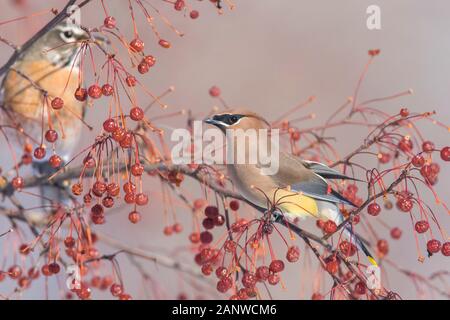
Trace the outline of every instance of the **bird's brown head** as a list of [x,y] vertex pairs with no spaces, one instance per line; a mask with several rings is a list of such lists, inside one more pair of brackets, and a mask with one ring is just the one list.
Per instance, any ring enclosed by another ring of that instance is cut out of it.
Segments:
[[205,120],[206,123],[211,124],[224,131],[228,129],[241,129],[245,130],[250,129],[269,129],[271,124],[262,117],[254,112],[244,109],[230,109],[225,111],[215,114]]

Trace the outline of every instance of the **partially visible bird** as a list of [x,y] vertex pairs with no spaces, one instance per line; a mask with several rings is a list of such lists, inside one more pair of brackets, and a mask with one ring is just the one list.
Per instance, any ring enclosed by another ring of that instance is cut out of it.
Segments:
[[[326,179],[353,179],[336,171],[321,163],[303,160],[286,152],[279,151],[278,166],[278,171],[271,175],[263,174],[262,165],[259,159],[256,164],[247,162],[243,164],[227,163],[227,172],[234,186],[243,197],[254,205],[267,210],[274,206],[285,216],[292,221],[297,218],[303,218],[310,217],[324,221],[332,219],[338,226],[344,219],[342,214],[337,204],[356,206],[353,203],[331,188]],[[214,125],[225,133],[227,129],[234,130],[241,129],[245,131],[249,129],[266,129],[270,136],[270,124],[258,114],[244,109],[229,109],[222,113],[216,114],[205,120],[206,123]],[[376,265],[376,262],[362,241],[352,232],[351,227],[346,227],[345,232],[351,239],[364,253],[372,264]],[[245,143],[246,160],[250,159],[249,152],[258,152],[258,144]],[[227,135],[227,144],[234,145],[234,156],[239,151],[237,142],[229,140],[237,137],[232,135]],[[278,143],[268,138],[268,143]],[[227,153],[233,149],[227,146]],[[262,137],[257,135],[258,140]]]
[[[81,135],[82,125],[82,120],[85,114],[86,102],[76,100],[74,93],[80,84],[79,57],[78,53],[81,41],[89,39],[89,34],[77,25],[63,21],[40,38],[20,56],[7,73],[2,84],[2,117],[6,123],[18,129],[15,141],[19,150],[23,150],[25,143],[31,143],[36,147],[40,146],[42,135],[52,126],[59,136],[58,140],[54,144],[54,151],[47,148],[45,158],[32,160],[36,175],[47,175],[55,170],[50,167],[48,160],[53,152],[62,158],[63,162],[69,161]],[[46,187],[41,190],[42,196],[55,201],[67,202],[67,195],[62,194],[61,188]],[[47,92],[49,101],[55,97],[61,98],[63,102],[63,108],[54,111],[49,104],[44,103],[44,92]]]

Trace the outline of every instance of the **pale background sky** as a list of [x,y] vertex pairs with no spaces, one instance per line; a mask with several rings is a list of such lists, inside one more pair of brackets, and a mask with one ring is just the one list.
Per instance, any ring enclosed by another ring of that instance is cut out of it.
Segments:
[[[200,14],[199,19],[193,21],[176,12],[168,5],[153,1],[185,35],[181,40],[159,22],[159,28],[164,38],[172,42],[172,49],[166,50],[159,47],[142,17],[138,18],[138,26],[149,52],[157,57],[157,65],[144,77],[139,78],[154,92],[158,93],[173,85],[177,89],[166,101],[173,110],[188,108],[198,112],[206,112],[217,102],[209,97],[208,90],[211,85],[220,85],[226,102],[234,106],[245,106],[258,112],[269,119],[273,119],[309,96],[314,94],[318,99],[312,107],[317,114],[317,121],[304,124],[309,127],[329,115],[351,95],[361,71],[367,60],[367,49],[380,48],[382,53],[374,62],[361,89],[360,96],[362,100],[389,95],[412,88],[415,94],[378,105],[386,112],[396,113],[402,105],[414,111],[436,110],[440,121],[450,124],[449,88],[450,84],[450,44],[449,40],[450,20],[450,2],[444,0],[428,2],[417,0],[374,1],[356,0],[332,1],[252,0],[236,0],[236,9],[219,16],[209,2],[188,1]],[[178,208],[178,215],[188,231],[169,238],[162,235],[161,208],[152,199],[139,225],[128,224],[126,211],[109,217],[107,224],[99,228],[102,232],[123,240],[130,245],[143,246],[167,253],[185,245],[191,221],[188,209]],[[405,225],[403,241],[391,244],[390,257],[403,266],[427,276],[438,270],[449,270],[448,259],[439,254],[421,264],[417,262],[414,241],[407,216],[394,211],[382,212],[391,225]],[[303,262],[289,266],[283,278],[287,289],[272,288],[273,296],[281,298],[302,298],[310,296],[310,273],[304,269]],[[18,43],[22,42],[47,19],[47,16],[0,27],[0,35]],[[180,289],[180,282],[173,272],[147,263],[146,268],[155,277],[166,298],[175,298]],[[341,153],[354,149],[363,138],[366,131],[359,129],[346,130],[334,130]],[[130,18],[126,10],[126,1],[110,0],[111,14],[115,16],[129,37],[132,33]],[[126,258],[122,256],[121,261],[127,290],[138,296],[142,280],[135,269],[131,269]],[[415,297],[415,289],[396,272],[390,275],[389,287],[405,298]],[[382,30],[372,32],[366,28],[366,7],[372,4],[380,5]],[[95,0],[82,14],[82,23],[89,26],[101,24],[102,10]],[[423,127],[422,133],[440,147],[449,144],[448,132],[428,125]],[[442,171],[438,186],[442,199],[448,200],[450,195],[449,168],[441,163]],[[87,114],[91,124],[99,126],[104,118],[106,107],[99,103]],[[31,1],[27,12],[34,12],[54,6],[59,8],[65,1]],[[0,0],[1,7],[0,22],[24,13],[10,8],[8,0]],[[42,279],[25,294],[27,298],[42,298]],[[449,227],[448,215],[440,207],[436,212],[443,226]],[[5,61],[12,51],[3,44],[0,48],[0,61]],[[147,187],[151,194],[158,192],[159,185],[156,181]],[[0,293],[7,291],[8,285],[0,282]],[[172,127],[181,124],[174,119],[166,122]],[[380,234],[388,238],[388,230],[380,229]],[[50,288],[57,287],[53,277],[49,282]],[[57,298],[56,290],[51,290],[50,297]],[[141,96],[141,104],[146,104],[146,98]],[[200,190],[195,184],[193,194]],[[192,263],[187,254],[185,262]],[[301,283],[306,286],[304,295]]]

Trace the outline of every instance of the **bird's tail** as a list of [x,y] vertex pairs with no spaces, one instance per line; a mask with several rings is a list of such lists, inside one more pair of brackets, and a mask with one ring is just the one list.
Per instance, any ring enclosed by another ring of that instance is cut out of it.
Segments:
[[[338,225],[344,221],[344,218],[336,203],[333,203],[325,201],[317,201],[318,206],[319,210],[321,216],[334,221]],[[378,266],[375,260],[370,252],[362,240],[352,231],[351,227],[347,225],[344,230],[344,234],[350,239],[350,242],[354,243],[357,247],[360,250],[366,255],[371,264]]]
[[350,226],[346,226],[345,228],[345,232],[347,236],[348,236],[352,243],[355,243],[358,248],[359,249],[365,254],[372,265],[377,266],[378,266],[377,262],[376,261],[364,243],[352,230]]
[[[41,204],[45,211],[50,212],[54,211],[58,205],[65,206],[69,206],[71,203],[70,192],[67,186],[64,185],[64,183],[58,183],[50,184],[46,181],[39,185],[39,190],[41,198]],[[55,173],[55,169],[51,167],[48,161],[35,161],[32,166],[34,175],[38,177],[48,177],[52,174]]]

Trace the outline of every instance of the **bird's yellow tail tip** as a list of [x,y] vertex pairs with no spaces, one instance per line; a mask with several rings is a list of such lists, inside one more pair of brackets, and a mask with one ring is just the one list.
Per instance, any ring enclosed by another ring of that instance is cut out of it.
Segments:
[[374,258],[371,256],[367,256],[367,257],[371,264],[378,267],[378,265]]

